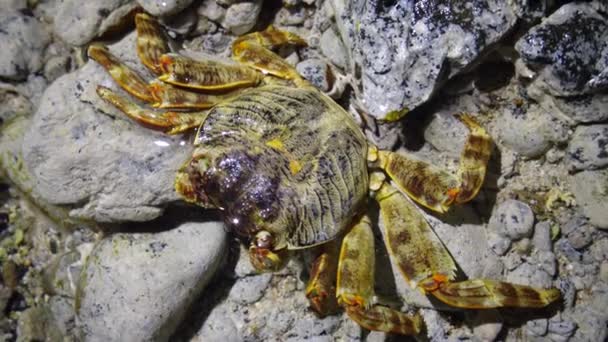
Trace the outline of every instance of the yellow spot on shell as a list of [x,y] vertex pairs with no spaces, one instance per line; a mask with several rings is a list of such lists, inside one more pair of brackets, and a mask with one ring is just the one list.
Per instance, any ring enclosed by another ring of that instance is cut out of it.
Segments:
[[289,166],[290,170],[292,174],[293,175],[297,174],[302,168],[302,166],[300,162],[296,160],[291,160]]
[[276,150],[280,151],[284,151],[284,147],[283,143],[280,139],[276,138],[273,139],[266,142],[266,145]]

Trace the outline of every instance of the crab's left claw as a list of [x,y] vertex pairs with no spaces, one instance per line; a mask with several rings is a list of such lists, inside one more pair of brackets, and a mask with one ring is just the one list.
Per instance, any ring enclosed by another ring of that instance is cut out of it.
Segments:
[[251,263],[258,272],[274,272],[280,270],[285,266],[287,259],[287,251],[285,248],[278,250],[273,250],[273,245],[274,243],[272,235],[266,231],[260,231],[255,236],[249,248],[249,257]]

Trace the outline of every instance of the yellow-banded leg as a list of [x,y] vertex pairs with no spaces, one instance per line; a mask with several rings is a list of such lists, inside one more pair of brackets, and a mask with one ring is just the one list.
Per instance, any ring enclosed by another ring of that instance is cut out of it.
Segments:
[[542,289],[485,279],[474,279],[453,283],[455,264],[446,249],[413,203],[408,200],[400,191],[385,183],[376,193],[376,199],[380,206],[382,220],[384,224],[385,236],[389,252],[395,260],[403,275],[412,285],[452,306],[464,308],[528,307],[543,307],[560,298],[560,293],[556,288]]
[[486,171],[486,166],[490,156],[492,144],[490,136],[486,132],[471,116],[463,114],[456,117],[467,126],[470,132],[462,152],[458,172],[456,176],[437,167],[411,157],[389,151],[371,151],[372,159],[377,162],[377,166],[383,169],[393,180],[398,188],[420,204],[432,210],[443,213],[447,211],[453,202],[463,203],[472,199],[478,192],[483,182]]
[[323,245],[321,254],[315,260],[311,268],[310,277],[306,290],[306,296],[309,300],[313,310],[322,317],[335,313],[338,309],[338,305],[336,297],[336,281],[338,261],[338,256],[340,245],[338,240],[334,240]]
[[193,128],[200,126],[206,117],[206,111],[200,112],[169,112],[157,113],[152,110],[143,108],[131,101],[117,94],[108,88],[101,86],[97,86],[97,92],[100,97],[110,103],[130,117],[145,126],[150,128],[162,130],[168,134],[178,134]]
[[423,326],[422,318],[418,315],[408,315],[385,306],[374,303],[374,281],[375,259],[374,238],[369,217],[362,217],[345,236],[340,250],[336,291],[338,302],[352,319],[367,329],[410,335],[418,334]]
[[136,15],[135,20],[137,35],[137,39],[136,43],[138,56],[144,65],[149,69],[156,74],[161,74],[160,61],[161,56],[170,52],[171,52],[164,31],[158,22],[150,16],[144,13],[140,13]]
[[270,50],[289,45],[294,46],[307,46],[306,42],[298,36],[290,32],[279,30],[270,25],[265,31],[251,33],[237,38],[232,45],[233,59],[239,62],[250,66],[263,72],[285,79],[291,80],[298,85],[303,85],[307,84],[293,67],[278,55]]

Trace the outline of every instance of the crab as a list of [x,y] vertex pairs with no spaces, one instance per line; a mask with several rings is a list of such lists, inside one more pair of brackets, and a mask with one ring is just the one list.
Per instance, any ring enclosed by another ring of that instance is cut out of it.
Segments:
[[171,53],[165,31],[155,19],[144,13],[136,15],[137,51],[143,64],[158,77],[150,83],[121,62],[102,44],[91,45],[88,50],[89,57],[101,64],[123,90],[155,108],[146,108],[106,87],[97,86],[98,95],[137,122],[172,135],[196,129],[193,154],[178,171],[174,187],[185,201],[222,211],[226,227],[246,242],[251,263],[259,272],[275,271],[284,266],[291,251],[319,246],[319,253],[312,266],[306,293],[312,309],[321,315],[331,314],[339,306],[363,328],[401,334],[418,335],[425,325],[419,313],[405,313],[378,302],[374,292],[375,252],[372,221],[366,213],[369,197],[378,203],[387,249],[408,284],[454,307],[483,309],[502,307],[542,308],[558,299],[561,293],[555,288],[543,289],[486,279],[455,280],[456,265],[449,253],[429,225],[415,203],[435,212],[444,213],[454,204],[464,203],[474,198],[482,186],[492,145],[491,137],[470,114],[456,116],[469,130],[456,175],[410,156],[376,148],[367,141],[360,127],[348,112],[300,76],[296,70],[272,51],[284,46],[301,47],[307,43],[295,34],[272,27],[236,38],[232,46],[232,57],[236,63],[197,60]]

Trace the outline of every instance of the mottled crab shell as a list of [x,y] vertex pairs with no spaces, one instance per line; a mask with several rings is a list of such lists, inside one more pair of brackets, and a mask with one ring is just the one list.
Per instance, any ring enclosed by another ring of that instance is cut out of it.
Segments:
[[262,229],[273,234],[275,248],[297,249],[315,245],[331,240],[348,226],[366,199],[368,191],[367,144],[365,137],[351,116],[329,98],[312,87],[302,88],[266,85],[244,91],[233,100],[217,105],[208,114],[196,137],[194,154],[188,173],[198,188],[199,196],[208,203],[223,209],[227,227],[241,236],[250,237]]

